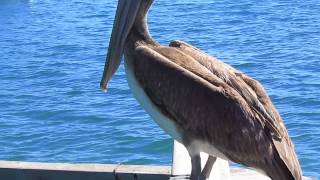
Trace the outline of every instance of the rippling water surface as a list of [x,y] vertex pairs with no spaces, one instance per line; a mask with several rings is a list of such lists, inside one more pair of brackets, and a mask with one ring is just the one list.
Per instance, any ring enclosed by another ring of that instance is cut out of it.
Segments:
[[[112,25],[116,4],[116,0],[95,0],[91,1],[79,0],[62,1],[52,0],[0,0],[0,159],[10,160],[54,162],[82,162],[144,164],[170,164],[172,142],[168,135],[164,134],[137,103],[128,88],[122,65],[110,85],[109,93],[105,94],[99,91],[99,84]],[[149,14],[150,31],[157,40],[163,44],[167,44],[174,39],[180,39],[188,42],[219,58],[261,81],[267,90],[284,119],[294,143],[305,174],[320,178],[320,45],[320,4],[318,0],[301,1],[297,0],[267,0],[263,1],[251,0],[230,1],[188,0],[156,0]]]

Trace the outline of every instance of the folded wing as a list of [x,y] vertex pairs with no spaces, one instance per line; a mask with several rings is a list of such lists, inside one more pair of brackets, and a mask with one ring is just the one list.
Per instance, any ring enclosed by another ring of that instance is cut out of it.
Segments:
[[262,169],[278,178],[283,179],[286,177],[301,177],[301,171],[290,139],[279,115],[273,106],[270,99],[260,84],[256,81],[220,61],[216,60],[196,49],[186,49],[191,47],[184,44],[176,46],[171,43],[171,47],[162,47],[164,46],[150,47],[141,45],[136,48],[133,66],[135,76],[150,99],[162,112],[177,124],[179,130],[186,138],[202,140],[211,144],[231,160],[245,165],[251,167]]

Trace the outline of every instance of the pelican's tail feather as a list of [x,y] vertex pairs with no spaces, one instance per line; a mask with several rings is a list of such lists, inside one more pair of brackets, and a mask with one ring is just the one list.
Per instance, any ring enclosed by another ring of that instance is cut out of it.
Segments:
[[274,145],[277,151],[275,153],[273,158],[268,162],[268,166],[264,168],[268,176],[270,176],[272,180],[302,180],[302,173],[300,165],[296,155],[294,151],[293,143],[289,140],[291,139],[284,138],[281,142],[274,140]]

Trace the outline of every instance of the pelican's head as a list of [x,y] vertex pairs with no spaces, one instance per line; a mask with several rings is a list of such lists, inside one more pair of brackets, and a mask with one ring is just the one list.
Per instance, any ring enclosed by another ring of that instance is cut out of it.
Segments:
[[105,91],[107,90],[107,85],[111,78],[118,68],[120,64],[126,39],[137,18],[145,18],[141,14],[145,14],[148,7],[152,4],[153,0],[119,0],[117,8],[111,36],[106,60],[103,74],[102,79],[100,83],[100,88]]

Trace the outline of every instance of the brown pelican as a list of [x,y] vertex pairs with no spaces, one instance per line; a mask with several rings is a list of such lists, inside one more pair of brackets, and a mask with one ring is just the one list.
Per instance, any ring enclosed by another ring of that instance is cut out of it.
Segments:
[[[163,46],[154,40],[148,32],[147,19],[146,14],[154,0],[119,0],[102,80],[100,85],[102,89],[106,90],[108,82],[119,66],[123,53],[125,58],[125,69],[129,85],[135,97],[161,128],[186,147],[191,158],[192,167],[190,179],[194,180],[205,179],[208,175],[210,167],[218,157],[250,167],[264,173],[274,180],[302,180],[301,169],[290,138],[281,118],[261,84],[243,73],[182,41],[174,41],[170,43],[169,47]],[[202,173],[199,152],[205,152],[210,155]]]

